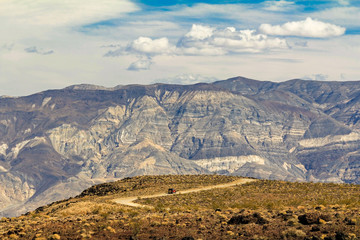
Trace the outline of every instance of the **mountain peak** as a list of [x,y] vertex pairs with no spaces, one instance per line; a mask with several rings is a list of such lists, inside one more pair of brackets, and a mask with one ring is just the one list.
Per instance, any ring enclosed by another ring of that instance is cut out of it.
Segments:
[[103,86],[88,84],[79,84],[75,85],[72,85],[65,88],[65,89],[74,90],[110,90],[108,91],[115,89],[113,88],[108,88]]

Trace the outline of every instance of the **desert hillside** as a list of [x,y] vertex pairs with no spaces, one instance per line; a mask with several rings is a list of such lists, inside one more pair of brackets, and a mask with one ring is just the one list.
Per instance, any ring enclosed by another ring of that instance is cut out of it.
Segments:
[[[325,239],[329,240],[356,239],[360,236],[360,186],[349,184],[319,183],[306,183],[251,179],[250,182],[232,186],[185,193],[186,190],[193,189],[208,188],[215,185],[224,185],[242,181],[245,178],[217,175],[168,175],[164,176],[143,176],[123,179],[115,182],[96,185],[84,191],[77,197],[52,203],[18,217],[0,219],[0,239],[7,239],[172,239],[309,239]],[[123,199],[135,196],[137,203],[147,207],[133,207],[116,203],[116,199]],[[168,188],[175,188],[178,193],[159,197],[147,198],[141,197],[167,192]]]
[[185,174],[222,174],[279,180],[348,183],[359,183],[360,131],[359,111],[360,101],[360,82],[328,82],[293,80],[279,83],[259,81],[238,77],[222,81],[189,85],[178,85],[164,84],[119,86],[111,89],[95,86],[72,86],[64,89],[52,90],[18,98],[0,97],[0,216],[16,216],[51,202],[77,195],[92,185],[140,175]]

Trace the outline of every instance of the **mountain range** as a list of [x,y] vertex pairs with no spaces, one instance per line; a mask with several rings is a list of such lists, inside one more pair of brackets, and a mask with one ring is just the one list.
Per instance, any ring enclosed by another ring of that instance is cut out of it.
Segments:
[[0,216],[14,216],[54,201],[70,197],[95,184],[138,175],[181,174],[219,174],[292,181],[334,182],[360,184],[360,82],[333,82],[302,80],[298,79],[278,83],[237,77],[228,80],[190,85],[178,85],[164,84],[119,86],[112,88],[89,85],[77,85],[58,90],[50,90],[23,97],[0,97]]

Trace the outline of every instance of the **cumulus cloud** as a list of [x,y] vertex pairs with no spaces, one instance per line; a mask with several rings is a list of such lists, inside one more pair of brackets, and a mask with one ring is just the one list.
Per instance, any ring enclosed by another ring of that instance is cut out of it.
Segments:
[[222,48],[211,43],[213,39],[215,29],[211,27],[207,26],[198,25],[194,24],[189,32],[182,37],[180,39],[177,44],[177,50],[178,54],[189,55],[226,55],[226,50]]
[[296,8],[297,8],[295,2],[291,1],[280,0],[278,1],[266,1],[263,3],[264,7],[265,10],[272,11],[287,11],[292,10]]
[[326,38],[331,37],[340,36],[344,34],[346,29],[342,27],[333,24],[322,22],[317,20],[313,20],[313,19],[309,17],[302,21],[298,21],[288,22],[282,25],[275,25],[275,26],[268,24],[262,24],[258,29],[265,34],[271,35],[286,36],[314,37],[315,38]]
[[121,47],[115,50],[108,51],[104,56],[109,57],[115,57],[128,54],[133,54],[151,56],[159,55],[164,54],[170,54],[174,52],[176,47],[170,44],[168,39],[164,37],[164,38],[153,39],[146,37],[140,37],[135,40],[131,42],[125,47]]
[[35,46],[27,48],[23,49],[28,53],[34,53],[42,55],[49,55],[54,53],[54,51],[53,50],[49,50],[37,49],[37,47]]
[[233,27],[228,27],[224,29],[216,29],[209,26],[198,25],[194,24],[189,32],[179,39],[176,46],[170,44],[167,38],[152,39],[147,37],[141,37],[131,42],[125,47],[109,51],[103,56],[110,57],[114,57],[128,54],[143,55],[147,56],[166,55],[209,55],[216,56],[229,54],[248,53],[255,53],[268,50],[281,49],[285,49],[289,47],[285,39],[275,38],[262,34],[257,34],[255,30],[237,30]]
[[132,63],[127,69],[127,70],[132,71],[138,71],[145,70],[149,70],[151,65],[152,65],[152,61],[151,58],[147,58],[143,59],[140,59],[135,62]]
[[262,34],[257,34],[255,30],[237,30],[233,27],[228,27],[224,29],[216,29],[209,27],[194,24],[190,32],[180,39],[177,45],[178,49],[182,51],[184,54],[203,55],[222,55],[234,53],[255,53],[267,50],[280,49],[288,48],[286,40],[278,38],[272,38]]
[[171,53],[171,49],[174,48],[169,44],[169,40],[166,38],[153,39],[146,37],[139,37],[139,38],[135,40],[129,44],[126,50],[128,52],[132,52],[149,55],[155,55]]
[[205,26],[201,25],[193,24],[191,30],[184,36],[187,38],[195,39],[199,40],[203,40],[212,36],[214,31],[215,31],[215,28],[209,27],[210,26]]
[[[182,36],[178,41],[176,46],[170,43],[167,37],[153,39],[146,37],[140,37],[133,41],[124,47],[109,51],[103,56],[108,57],[114,57],[131,54],[139,56],[144,56],[151,58],[160,55],[175,55],[182,56],[186,55],[209,56],[218,56],[231,54],[252,53],[256,53],[278,49],[287,49],[289,47],[285,39],[270,37],[264,34],[259,34],[254,30],[237,30],[233,27],[228,27],[224,29],[218,29],[208,26],[194,24],[189,32]],[[144,70],[149,68],[151,64],[149,60],[139,60],[131,65],[127,70]]]
[[159,79],[155,80],[154,83],[163,83],[176,84],[180,84],[187,85],[202,82],[213,82],[218,80],[217,78],[213,77],[209,77],[198,74],[182,74],[167,78]]

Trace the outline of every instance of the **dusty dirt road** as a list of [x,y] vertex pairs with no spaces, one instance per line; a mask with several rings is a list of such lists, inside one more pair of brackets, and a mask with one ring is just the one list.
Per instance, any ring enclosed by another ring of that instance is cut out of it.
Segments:
[[[136,207],[143,207],[152,208],[151,206],[135,203],[134,201],[138,200],[139,198],[144,199],[160,197],[167,196],[172,196],[171,194],[163,193],[159,193],[157,194],[140,196],[136,196],[123,198],[114,199],[113,201],[117,203],[129,206]],[[216,185],[202,187],[200,188],[196,188],[180,191],[175,194],[185,194],[195,192],[204,191],[219,188],[223,188],[244,184],[249,182],[256,181],[255,179],[241,179],[236,181],[228,183]]]

